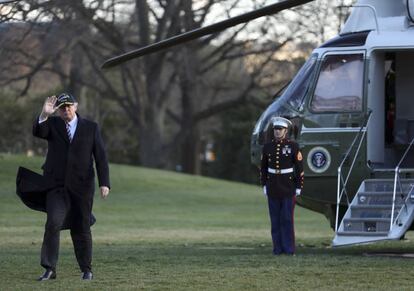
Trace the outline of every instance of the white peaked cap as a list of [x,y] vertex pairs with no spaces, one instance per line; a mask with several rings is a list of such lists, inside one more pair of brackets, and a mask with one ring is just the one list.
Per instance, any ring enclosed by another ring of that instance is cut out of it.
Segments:
[[281,117],[274,117],[271,119],[271,123],[273,127],[282,127],[287,128],[292,125],[292,122],[289,120],[285,118]]

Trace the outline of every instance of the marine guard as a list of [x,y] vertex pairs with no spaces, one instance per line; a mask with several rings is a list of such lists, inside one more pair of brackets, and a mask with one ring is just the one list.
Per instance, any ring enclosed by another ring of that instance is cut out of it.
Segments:
[[292,124],[290,120],[282,117],[273,117],[270,124],[273,128],[274,139],[263,146],[261,161],[261,183],[264,193],[267,197],[271,224],[271,232],[273,244],[273,254],[276,255],[284,254],[293,255],[295,251],[294,216],[295,198],[300,195],[303,187],[304,175],[302,162],[303,158],[297,143],[287,138],[288,131]]

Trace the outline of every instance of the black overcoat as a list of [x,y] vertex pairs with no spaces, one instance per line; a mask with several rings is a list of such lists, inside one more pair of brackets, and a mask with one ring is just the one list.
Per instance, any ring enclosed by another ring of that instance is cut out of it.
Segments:
[[[25,205],[30,208],[37,211],[46,212],[46,193],[53,189],[53,188],[43,176],[24,167],[19,167],[16,179],[16,192],[17,194]],[[68,215],[61,229],[70,229],[72,225],[72,219],[70,215]],[[96,220],[92,213],[91,218],[91,226],[96,222]]]
[[[43,171],[43,177],[47,182],[48,191],[52,189],[65,188],[77,203],[72,205],[72,211],[80,212],[83,217],[92,217],[91,213],[95,186],[94,176],[95,178],[94,163],[95,163],[99,186],[105,186],[110,187],[108,162],[98,125],[94,122],[84,119],[77,115],[78,119],[77,127],[71,143],[69,139],[64,121],[59,117],[49,117],[45,122],[39,123],[37,118],[33,125],[33,135],[40,138],[45,139],[48,143],[48,149],[45,162],[42,167]],[[78,203],[83,203],[80,207]],[[71,213],[67,216],[70,217]]]
[[98,178],[99,186],[106,186],[110,188],[108,163],[103,143],[97,123],[81,118],[78,114],[78,124],[72,142],[69,141],[64,121],[59,117],[49,117],[46,121],[39,124],[38,120],[34,120],[33,131],[34,136],[47,140],[48,144],[48,150],[45,163],[42,167],[44,173],[44,177],[54,186],[63,186],[67,188],[72,192],[92,198],[94,193],[94,175],[93,160],[95,162]]

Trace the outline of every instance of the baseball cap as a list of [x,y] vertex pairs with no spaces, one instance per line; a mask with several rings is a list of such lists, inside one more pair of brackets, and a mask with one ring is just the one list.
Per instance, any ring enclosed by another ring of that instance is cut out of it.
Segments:
[[77,102],[75,98],[71,94],[67,93],[61,93],[57,98],[56,107],[60,107],[64,105],[72,105]]

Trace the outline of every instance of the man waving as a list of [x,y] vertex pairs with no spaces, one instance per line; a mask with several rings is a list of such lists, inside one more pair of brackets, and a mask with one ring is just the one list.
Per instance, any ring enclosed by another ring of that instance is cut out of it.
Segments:
[[[94,122],[82,118],[76,113],[78,104],[72,95],[64,93],[57,97],[53,96],[46,99],[41,114],[35,121],[33,127],[33,135],[48,141],[48,148],[46,160],[43,166],[44,176],[52,186],[52,190],[47,193],[46,202],[47,219],[41,253],[41,264],[46,270],[38,281],[43,281],[56,278],[56,267],[58,258],[60,231],[64,223],[70,220],[70,231],[77,260],[82,273],[82,279],[89,280],[93,279],[92,268],[92,237],[90,228],[94,189],[94,175],[93,161],[95,161],[101,195],[103,199],[108,196],[110,187],[108,162],[98,125]],[[59,113],[59,117],[52,116],[55,111]]]

